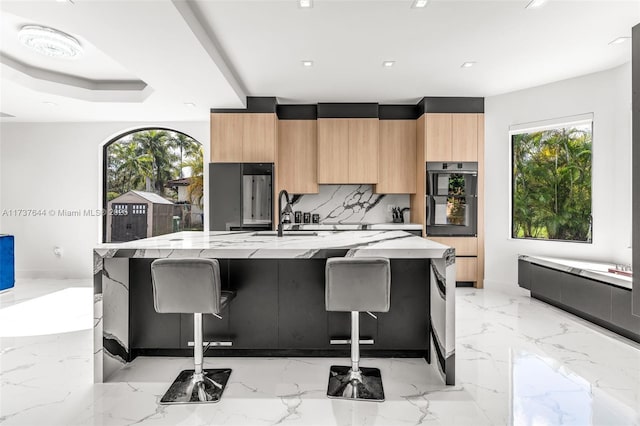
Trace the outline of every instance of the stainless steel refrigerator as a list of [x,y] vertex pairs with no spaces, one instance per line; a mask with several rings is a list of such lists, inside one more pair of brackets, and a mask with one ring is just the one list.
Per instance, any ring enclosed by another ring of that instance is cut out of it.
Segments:
[[257,230],[272,229],[273,219],[273,163],[211,163],[209,169],[209,218],[211,231],[246,230]]

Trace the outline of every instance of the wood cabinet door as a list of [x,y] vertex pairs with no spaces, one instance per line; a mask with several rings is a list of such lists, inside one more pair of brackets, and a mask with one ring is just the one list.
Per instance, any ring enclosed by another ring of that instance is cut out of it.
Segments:
[[410,194],[416,192],[416,120],[380,120],[379,125],[379,142],[378,183],[375,189],[375,193],[391,193]]
[[248,113],[243,115],[243,132],[242,155],[242,162],[260,162],[271,163],[275,162],[276,130],[276,116],[272,113]]
[[280,189],[285,189],[292,194],[318,193],[317,166],[317,120],[280,120],[278,124],[278,159],[277,166],[278,184]]
[[452,161],[478,161],[478,114],[472,113],[457,113],[452,115]]
[[478,252],[478,237],[443,237],[427,236],[428,239],[432,240],[451,247],[455,248],[456,252],[456,256],[477,256]]
[[211,162],[243,162],[243,114],[237,113],[212,113],[210,117],[210,134]]
[[456,281],[465,282],[477,282],[477,257],[456,257]]
[[349,119],[317,119],[317,175],[319,184],[343,184],[349,182]]
[[379,121],[376,117],[371,119],[350,119],[349,124],[348,165],[348,179],[349,183],[377,183],[378,179],[378,151],[379,129]]
[[448,113],[428,113],[426,116],[426,161],[452,161],[452,114]]

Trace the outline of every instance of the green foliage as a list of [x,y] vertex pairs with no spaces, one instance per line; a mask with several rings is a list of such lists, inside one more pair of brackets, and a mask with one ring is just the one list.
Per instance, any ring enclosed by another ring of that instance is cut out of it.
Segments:
[[[182,169],[186,166],[185,161],[185,157],[193,159],[196,158],[201,150],[201,145],[194,140],[187,136],[181,133],[172,133],[169,137],[171,145],[175,147],[180,150],[179,161],[179,178],[183,177]],[[200,155],[200,159],[202,159],[202,155]]]
[[553,129],[530,133],[512,135],[513,169],[513,218],[512,237],[517,238],[527,238],[576,241],[591,241],[591,217],[592,137],[591,126],[576,127]]
[[119,196],[120,194],[116,192],[110,191],[111,192],[107,192],[107,201],[110,201]]
[[203,148],[199,145],[197,150],[190,153],[191,157],[183,164],[187,167],[190,167],[191,171],[191,182],[187,189],[189,198],[192,204],[197,204],[201,209],[203,206],[203,197],[204,193],[203,189],[204,185],[203,178],[204,171],[203,166]]
[[183,134],[164,130],[145,130],[128,135],[113,143],[107,147],[107,198],[110,200],[131,190],[141,190],[153,192],[166,197],[175,198],[176,194],[166,187],[168,181],[182,177],[182,170],[184,166],[189,165],[193,171],[199,167],[200,173],[200,179],[202,179],[203,160],[202,149],[199,143]]
[[154,192],[163,195],[165,194],[165,186],[168,181],[176,177],[176,163],[180,161],[176,154],[172,150],[175,146],[174,140],[170,137],[169,132],[162,130],[149,130],[133,134],[132,140],[136,147],[136,154],[142,156],[147,155],[151,160],[151,174],[144,177],[150,178],[150,182]]
[[465,221],[466,204],[466,200],[463,196],[465,195],[465,182],[464,175],[460,174],[451,174],[449,181],[449,185],[447,203],[448,215],[447,213],[449,223],[459,225],[464,225]]

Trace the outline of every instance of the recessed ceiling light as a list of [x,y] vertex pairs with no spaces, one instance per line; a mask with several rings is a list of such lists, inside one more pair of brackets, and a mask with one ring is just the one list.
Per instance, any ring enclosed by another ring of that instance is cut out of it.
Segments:
[[548,0],[532,0],[527,4],[526,8],[538,8],[545,4]]
[[385,61],[382,63],[383,67],[390,68],[388,67],[393,67],[395,65],[395,61]]
[[302,8],[309,8],[313,7],[313,1],[311,0],[298,0],[299,7]]
[[477,63],[474,61],[466,61],[468,62],[464,62],[461,66],[461,68],[468,68],[472,67]]
[[188,107],[196,107],[196,104],[192,102],[185,102],[184,105]]
[[33,25],[25,25],[19,32],[18,36],[20,41],[26,46],[41,54],[53,57],[66,58],[77,58],[83,51],[79,42],[74,38],[67,34],[52,28]]
[[630,37],[618,37],[610,42],[609,45],[614,45],[623,43],[630,40],[632,38]]
[[48,101],[44,101],[42,102],[45,106],[46,105],[50,107],[54,107],[58,106],[58,104],[54,102]]
[[56,0],[56,2],[63,3],[75,4],[74,3],[74,1],[72,0]]
[[304,67],[312,67],[314,63],[310,60],[303,60],[301,62]]
[[412,5],[413,8],[423,8],[428,4],[428,0],[414,0],[413,4]]

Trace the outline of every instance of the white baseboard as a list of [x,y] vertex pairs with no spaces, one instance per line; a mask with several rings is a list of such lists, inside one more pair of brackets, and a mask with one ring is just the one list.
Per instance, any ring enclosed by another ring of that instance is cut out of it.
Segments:
[[489,280],[485,279],[484,282],[484,288],[487,289],[500,291],[508,293],[516,293],[520,294],[524,291],[528,293],[528,290],[522,288],[516,283],[509,283],[502,281],[493,280]]

